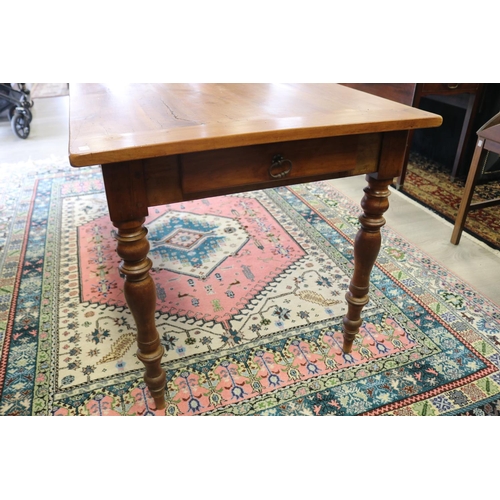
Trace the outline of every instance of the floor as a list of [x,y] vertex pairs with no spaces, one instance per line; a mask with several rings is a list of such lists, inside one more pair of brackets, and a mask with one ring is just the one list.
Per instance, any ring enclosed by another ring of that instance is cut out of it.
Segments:
[[[464,233],[460,243],[457,247],[449,242],[453,226],[393,189],[390,200],[391,205],[386,215],[387,224],[404,238],[416,245],[430,256],[492,301],[500,306],[500,252],[491,249]],[[19,161],[45,159],[53,155],[57,157],[67,156],[68,146],[68,125],[69,97],[44,98],[36,100],[33,111],[30,136],[25,140],[17,138],[12,131],[6,117],[0,117],[0,168],[7,168],[2,163],[15,163]],[[347,196],[356,202],[360,201],[365,183],[363,176],[332,181],[335,186]]]

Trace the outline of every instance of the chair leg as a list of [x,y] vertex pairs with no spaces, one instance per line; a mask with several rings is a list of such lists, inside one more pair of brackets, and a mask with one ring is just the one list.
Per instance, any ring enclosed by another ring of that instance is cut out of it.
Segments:
[[472,161],[470,167],[464,191],[455,223],[452,235],[450,240],[452,244],[458,245],[460,241],[462,233],[470,207],[475,187],[480,171],[479,167],[482,163],[486,151],[484,148],[484,139],[479,138],[477,142]]

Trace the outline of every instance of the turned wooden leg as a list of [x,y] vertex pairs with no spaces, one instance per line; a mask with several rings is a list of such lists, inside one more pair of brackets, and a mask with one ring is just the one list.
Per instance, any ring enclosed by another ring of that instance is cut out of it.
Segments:
[[346,297],[348,309],[343,321],[343,333],[344,337],[343,350],[347,353],[351,352],[353,342],[362,323],[361,314],[362,309],[369,301],[369,289],[370,275],[380,249],[381,243],[380,229],[386,223],[383,214],[389,207],[388,198],[390,194],[388,187],[393,178],[379,180],[367,175],[368,186],[364,189],[365,195],[362,200],[361,205],[363,213],[359,218],[361,225],[354,242],[354,271]]
[[117,253],[123,260],[120,265],[120,271],[125,275],[124,292],[127,303],[133,315],[137,328],[138,357],[145,365],[145,372],[144,379],[156,404],[157,409],[165,409],[165,395],[166,375],[161,366],[161,361],[164,351],[159,338],[155,323],[156,292],[154,283],[149,273],[152,263],[148,257],[149,245],[147,238],[147,229],[143,225],[145,218],[135,221],[113,223],[118,230],[117,241]]

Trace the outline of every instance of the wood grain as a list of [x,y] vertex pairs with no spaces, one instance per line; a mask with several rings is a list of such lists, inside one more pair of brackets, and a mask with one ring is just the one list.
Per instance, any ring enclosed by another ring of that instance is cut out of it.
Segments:
[[71,84],[70,89],[70,133],[69,156],[71,165],[78,167],[234,147],[354,134],[381,132],[438,126],[442,120],[439,116],[340,85],[331,84],[122,84],[115,86],[108,84]]

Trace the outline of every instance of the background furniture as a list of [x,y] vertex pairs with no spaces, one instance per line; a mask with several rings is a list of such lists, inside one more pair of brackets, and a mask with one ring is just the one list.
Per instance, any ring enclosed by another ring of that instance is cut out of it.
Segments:
[[457,245],[460,241],[461,236],[465,223],[467,215],[470,210],[495,206],[500,204],[500,198],[475,203],[471,203],[475,187],[488,151],[500,154],[500,113],[499,113],[481,127],[477,134],[478,136],[475,150],[469,171],[464,192],[455,223],[451,239],[451,243]]
[[[473,135],[476,119],[485,88],[485,84],[477,83],[423,83],[417,85],[414,98],[413,106],[430,111],[443,113],[443,125],[437,134],[412,134],[411,140],[414,148],[418,149],[419,142],[416,136],[421,135],[427,143],[433,145],[430,149],[434,149],[434,154],[422,154],[448,166],[450,165],[447,158],[451,156],[452,160],[451,167],[450,180],[454,181],[459,174],[467,169],[470,159],[468,152],[472,149]],[[406,169],[405,167],[397,184],[398,188],[402,186],[405,179]],[[455,108],[448,122],[445,111]],[[436,156],[440,151],[444,158]],[[463,119],[460,126],[461,115]]]
[[[454,159],[451,171],[450,179],[454,180],[460,168],[466,161],[467,147],[469,143],[475,120],[484,89],[484,84],[473,83],[364,83],[347,83],[343,85],[418,108],[422,108],[425,103],[424,99],[431,99],[435,101],[442,101],[446,104],[465,109],[465,113],[456,148],[454,146]],[[401,174],[398,178],[396,184],[397,190],[402,187],[406,178],[407,165],[414,138],[414,131],[410,131],[408,142],[402,162]],[[446,142],[440,147],[449,148],[449,138],[445,141],[440,140],[439,135],[444,133],[444,128],[437,129],[427,133],[434,134],[435,139],[430,141],[435,146],[440,142]],[[438,111],[425,107],[427,111]]]
[[362,91],[397,102],[411,106],[414,104],[414,101],[417,84],[413,83],[343,83],[342,85],[351,88]]

